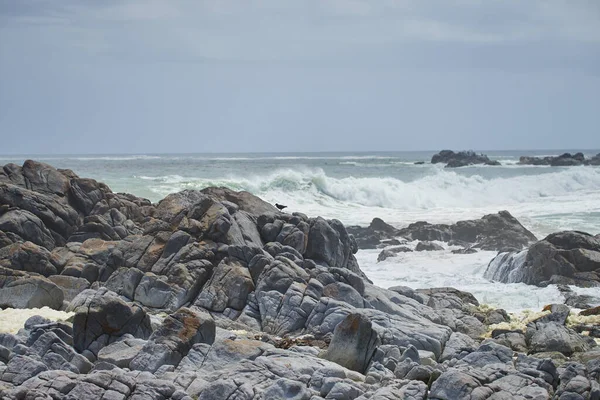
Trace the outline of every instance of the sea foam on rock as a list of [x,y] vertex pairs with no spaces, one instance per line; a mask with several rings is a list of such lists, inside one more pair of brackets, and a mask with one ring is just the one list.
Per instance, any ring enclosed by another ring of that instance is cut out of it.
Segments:
[[[566,396],[581,392],[595,397],[598,368],[593,362],[574,362],[572,369],[556,375],[554,361],[525,358],[514,364],[511,349],[482,339],[491,324],[506,320],[506,312],[483,309],[471,294],[447,287],[421,290],[399,287],[388,290],[371,285],[354,258],[360,244],[340,221],[284,213],[251,194],[219,188],[174,193],[157,204],[131,195],[112,193],[106,185],[42,163],[28,161],[21,166],[7,164],[0,173],[0,216],[5,215],[0,241],[0,304],[26,308],[45,304],[75,312],[72,322],[51,321],[34,316],[16,333],[0,333],[0,399],[75,399],[279,399],[462,398],[451,396],[550,397],[557,393]],[[508,213],[501,213],[478,221],[450,226],[418,225],[405,232],[413,240],[436,240],[439,233],[460,234],[480,244],[501,227],[511,227],[493,246],[520,248],[532,238]],[[579,361],[595,346],[580,334],[538,322],[526,346],[537,345],[539,337],[559,337]],[[376,231],[394,235],[397,230],[375,220]]]
[[346,229],[355,236],[357,245],[362,249],[372,249],[387,245],[386,241],[398,239],[406,240],[433,241],[442,241],[454,245],[460,245],[472,250],[476,249],[506,252],[522,250],[537,240],[534,234],[528,230],[513,216],[507,211],[501,211],[497,213],[485,215],[481,219],[460,221],[450,225],[446,224],[431,224],[424,221],[415,222],[401,229],[392,226],[377,218],[367,227],[351,226]]
[[575,231],[565,231],[551,234],[542,240],[535,243],[527,249],[517,253],[513,252],[501,253],[491,261],[484,275],[486,278],[506,283],[521,282],[534,285],[543,286],[553,283],[588,287],[600,285],[600,241],[595,237],[587,233]]

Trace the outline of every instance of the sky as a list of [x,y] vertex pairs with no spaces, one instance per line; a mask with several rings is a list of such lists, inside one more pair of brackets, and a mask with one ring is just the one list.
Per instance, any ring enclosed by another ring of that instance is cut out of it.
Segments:
[[64,154],[353,151],[396,151],[454,149],[600,149],[600,0],[201,0],[0,0],[0,154]]

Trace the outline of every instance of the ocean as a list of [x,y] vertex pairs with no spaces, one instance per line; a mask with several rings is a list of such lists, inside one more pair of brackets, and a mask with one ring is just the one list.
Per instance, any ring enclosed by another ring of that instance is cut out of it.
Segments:
[[[270,202],[286,204],[289,212],[299,211],[309,215],[340,219],[345,225],[367,225],[376,216],[397,227],[417,221],[436,223],[452,223],[459,220],[479,218],[488,213],[507,210],[540,239],[558,230],[578,230],[596,234],[600,233],[600,167],[585,166],[574,167],[522,166],[517,163],[520,155],[544,156],[560,154],[565,151],[520,151],[482,151],[503,166],[474,166],[446,170],[442,164],[429,164],[433,152],[310,153],[99,155],[42,155],[0,156],[0,164],[11,162],[19,164],[29,158],[48,163],[58,168],[70,168],[80,176],[93,178],[106,183],[116,192],[128,192],[157,202],[169,193],[187,189],[200,189],[210,186],[223,186],[236,190],[246,190]],[[455,255],[444,243],[445,251],[405,253],[378,263],[377,256],[380,250],[360,250],[357,256],[360,266],[375,284],[384,287],[401,285],[419,288],[451,286],[473,293],[480,302],[515,312],[527,309],[537,310],[549,303],[560,301],[560,294],[556,287],[539,288],[522,284],[505,284],[492,282],[483,278],[483,272],[496,253],[484,251],[466,255]],[[600,297],[600,288],[575,290]],[[600,150],[581,150],[588,157],[598,154]]]

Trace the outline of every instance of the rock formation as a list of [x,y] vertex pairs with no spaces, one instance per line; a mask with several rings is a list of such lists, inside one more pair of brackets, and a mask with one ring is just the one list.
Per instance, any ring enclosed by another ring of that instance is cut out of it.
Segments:
[[526,251],[501,253],[491,261],[484,275],[488,279],[508,283],[521,282],[533,285],[544,286],[552,283],[587,287],[600,285],[600,242],[598,238],[584,232],[572,231],[565,231],[552,234],[530,246]]
[[579,152],[574,154],[566,153],[556,156],[537,157],[529,156],[521,156],[519,160],[519,164],[526,165],[537,165],[560,166],[568,166],[591,165],[600,165],[600,153],[587,160],[583,153]]
[[453,168],[479,164],[495,166],[502,165],[497,161],[489,160],[488,156],[482,154],[478,154],[472,151],[465,151],[455,152],[451,150],[443,150],[433,156],[431,160],[431,164],[441,163],[445,163],[447,168]]
[[474,249],[498,251],[504,252],[522,250],[538,239],[507,211],[501,211],[497,213],[485,215],[481,219],[460,221],[452,225],[442,224],[431,224],[424,221],[415,222],[401,229],[395,228],[376,217],[368,227],[350,226],[346,230],[355,236],[357,245],[361,249],[373,249],[403,243],[398,240],[440,241],[455,245],[459,245]]
[[[284,213],[249,193],[217,188],[171,194],[157,204],[128,194],[114,194],[105,184],[29,160],[22,167],[8,163],[0,174],[0,306],[21,308],[46,306],[75,312],[69,321],[51,321],[34,315],[17,334],[0,333],[0,399],[174,399],[407,399],[502,398],[597,397],[600,371],[594,340],[564,326],[560,308],[552,309],[557,317],[535,322],[526,332],[505,332],[483,341],[490,325],[509,321],[505,311],[484,309],[471,294],[448,288],[413,290],[407,287],[379,288],[370,283],[356,262],[357,241],[340,221]],[[406,232],[427,241],[443,231],[484,243],[479,234],[487,229],[473,222],[452,227],[417,225]],[[484,225],[516,228],[521,236],[508,242],[512,246],[532,238],[506,214],[486,218]],[[551,350],[573,359],[563,366],[542,355]],[[394,228],[375,222],[375,232],[397,233]],[[513,356],[513,348],[534,354]]]

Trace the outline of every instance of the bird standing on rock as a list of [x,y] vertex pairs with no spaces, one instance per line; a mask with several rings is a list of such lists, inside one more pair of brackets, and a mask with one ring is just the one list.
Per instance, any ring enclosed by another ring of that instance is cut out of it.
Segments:
[[284,209],[285,208],[287,208],[287,206],[276,203],[275,205],[280,211]]

